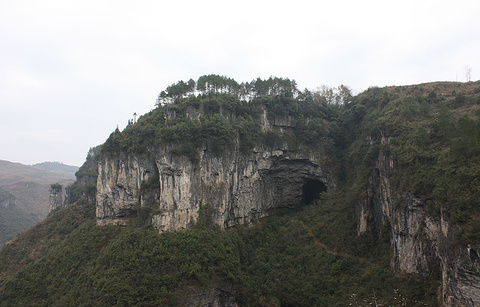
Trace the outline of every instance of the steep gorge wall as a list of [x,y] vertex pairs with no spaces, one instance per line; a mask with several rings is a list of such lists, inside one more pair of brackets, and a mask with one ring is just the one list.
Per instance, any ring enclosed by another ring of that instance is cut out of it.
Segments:
[[[428,212],[427,203],[433,201],[424,195],[415,195],[407,191],[396,191],[392,184],[388,173],[396,167],[390,153],[380,152],[367,186],[366,196],[359,205],[359,213],[358,230],[359,234],[365,232],[369,226],[378,230],[386,223],[390,223],[392,251],[391,265],[394,271],[420,274],[425,277],[435,274],[441,274],[442,284],[442,300],[444,306],[480,306],[480,260],[478,252],[478,246],[470,246],[466,248],[460,246],[452,247],[455,237],[455,227],[448,222],[441,211],[438,217]],[[382,137],[381,144],[386,145],[389,141],[389,137]]]

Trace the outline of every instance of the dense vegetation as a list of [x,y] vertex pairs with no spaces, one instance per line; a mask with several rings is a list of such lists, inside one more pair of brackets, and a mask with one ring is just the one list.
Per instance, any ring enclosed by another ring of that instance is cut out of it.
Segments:
[[95,227],[93,204],[75,204],[55,212],[46,220],[20,236],[0,253],[0,274],[5,277],[0,280],[0,306],[44,305],[53,306],[125,306],[138,305],[145,306],[174,305],[185,298],[184,288],[206,289],[215,280],[233,284],[238,302],[243,305],[284,306],[345,306],[359,298],[395,303],[395,288],[411,306],[421,306],[419,301],[429,304],[435,299],[437,283],[433,281],[422,281],[412,277],[395,277],[388,269],[388,233],[380,239],[354,237],[354,225],[350,221],[354,212],[346,205],[326,201],[320,204],[309,206],[299,211],[274,217],[258,222],[252,227],[238,227],[224,232],[206,222],[190,230],[159,234],[151,228],[123,227]]
[[[257,79],[249,83],[238,84],[235,80],[220,76],[210,75],[200,77],[198,81],[179,82],[171,85],[159,95],[156,109],[140,117],[134,125],[128,125],[123,131],[115,130],[103,146],[102,153],[113,154],[121,152],[129,152],[144,153],[159,145],[165,148],[169,148],[172,153],[187,156],[194,160],[198,159],[199,149],[207,148],[215,154],[221,155],[228,149],[237,148],[242,152],[249,152],[256,145],[261,143],[271,147],[281,143],[288,143],[290,149],[302,144],[320,149],[326,147],[334,154],[333,143],[342,135],[335,121],[339,108],[339,104],[329,104],[326,96],[307,90],[301,91],[297,89],[295,81],[272,77],[267,80]],[[269,121],[284,120],[290,121],[295,130],[278,133],[261,131],[261,117],[264,107],[267,111]],[[342,86],[338,94],[331,89],[329,99],[344,100],[351,98],[348,88]]]
[[[79,180],[71,189],[77,203],[52,213],[47,220],[19,236],[0,252],[0,306],[20,305],[141,306],[175,305],[185,302],[189,290],[205,291],[219,282],[231,285],[237,302],[243,306],[359,306],[380,304],[399,306],[436,306],[440,277],[434,274],[427,279],[411,275],[396,276],[390,270],[390,224],[357,236],[356,206],[365,196],[365,189],[375,167],[380,152],[391,155],[395,166],[389,174],[395,193],[408,192],[426,197],[430,216],[437,219],[441,212],[458,230],[456,244],[478,243],[480,239],[479,199],[480,179],[480,83],[436,83],[405,87],[372,88],[354,97],[344,85],[334,90],[325,87],[313,92],[297,90],[295,81],[278,78],[241,83],[226,77],[211,75],[185,82],[181,81],[171,85],[159,95],[156,108],[122,130],[114,131],[102,148],[92,149],[84,166],[78,171]],[[338,186],[329,190],[314,204],[259,221],[248,227],[241,226],[222,231],[209,222],[207,206],[193,229],[159,234],[148,226],[138,227],[141,216],[132,219],[129,227],[96,227],[93,201],[96,158],[102,154],[114,155],[126,152],[148,154],[157,146],[169,149],[173,154],[189,156],[194,162],[198,157],[198,150],[205,148],[219,156],[235,148],[246,154],[256,146],[274,147],[286,143],[289,149],[305,148],[324,151],[329,169],[337,174]],[[288,129],[261,129],[262,108],[267,108],[269,121],[291,121]]]
[[[431,199],[429,203],[432,216],[439,215],[440,210],[444,211],[450,220],[469,229],[467,237],[480,238],[480,224],[474,218],[479,207],[480,180],[478,176],[480,165],[480,86],[476,83],[435,83],[408,87],[372,88],[352,98],[349,88],[342,85],[335,89],[324,87],[314,92],[308,90],[300,91],[293,80],[272,77],[267,80],[258,79],[240,84],[230,78],[214,75],[207,75],[187,82],[181,81],[171,85],[159,95],[156,109],[141,117],[135,125],[128,125],[124,131],[114,131],[103,147],[103,153],[133,152],[147,152],[156,144],[170,149],[172,153],[187,156],[194,160],[198,159],[199,149],[208,148],[212,153],[220,154],[238,146],[242,152],[250,152],[255,145],[272,146],[287,144],[290,151],[301,145],[317,150],[322,150],[341,181],[350,186],[359,185],[366,181],[379,151],[391,154],[396,165],[395,172],[390,175],[396,185],[396,190],[425,195]],[[280,131],[262,130],[259,116],[263,111],[265,107],[270,121],[289,121],[293,128]],[[391,142],[381,144],[381,138],[388,138]],[[344,172],[355,168],[355,172]]]
[[[462,227],[458,237],[459,243],[478,243],[480,239],[480,220],[478,215],[480,206],[480,135],[480,82],[466,84],[454,83],[435,83],[409,87],[373,88],[355,97],[351,104],[346,105],[344,114],[357,113],[353,120],[362,123],[351,130],[349,137],[353,141],[348,151],[349,163],[362,175],[356,177],[357,182],[366,179],[374,164],[374,160],[380,151],[392,155],[395,166],[389,175],[399,193],[408,191],[414,194],[424,195],[428,198],[427,205],[432,218],[439,218],[441,212],[452,223]],[[381,143],[382,138],[390,141]],[[371,138],[367,142],[365,136]]]
[[80,200],[94,202],[95,200],[96,188],[96,184],[98,173],[98,169],[97,167],[99,155],[102,146],[101,145],[92,148],[91,147],[87,155],[85,163],[83,164],[75,174],[77,179],[73,184],[69,185],[66,189],[66,193],[68,197],[67,203],[74,203]]

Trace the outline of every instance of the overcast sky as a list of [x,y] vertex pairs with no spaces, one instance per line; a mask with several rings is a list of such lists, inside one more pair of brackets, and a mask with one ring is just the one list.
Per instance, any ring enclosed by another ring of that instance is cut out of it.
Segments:
[[371,86],[404,85],[438,81],[466,81],[466,68],[470,68],[472,81],[480,77],[480,0],[435,1],[419,0],[391,1],[387,0],[275,1],[250,0],[236,1],[122,1],[84,0],[80,1],[0,0],[0,159],[29,164],[47,161],[57,161],[76,166],[83,164],[89,148],[103,143],[117,125],[122,129],[135,112],[140,115],[153,109],[158,93],[172,83],[213,73],[234,78],[239,82],[272,76],[294,78],[301,88],[314,89],[322,85],[334,86],[345,84],[358,93]]

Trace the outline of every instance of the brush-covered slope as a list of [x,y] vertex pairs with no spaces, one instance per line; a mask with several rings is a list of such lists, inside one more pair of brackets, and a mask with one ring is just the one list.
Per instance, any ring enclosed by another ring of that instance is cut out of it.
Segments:
[[355,172],[349,172],[353,188],[357,190],[358,233],[379,233],[384,225],[390,225],[392,250],[391,265],[393,270],[429,276],[440,274],[442,282],[442,303],[446,306],[480,306],[480,221],[479,217],[480,203],[480,111],[480,82],[464,83],[434,83],[415,86],[371,89],[357,96],[352,104],[348,106],[346,112],[361,114],[361,122],[348,137],[353,140],[347,152],[346,166]]
[[365,237],[356,238],[354,210],[340,202],[333,200],[308,206],[301,210],[268,218],[249,227],[238,227],[223,231],[208,221],[208,215],[203,215],[198,224],[190,230],[159,233],[151,228],[109,226],[99,227],[95,225],[94,204],[78,203],[54,212],[47,219],[21,235],[4,247],[0,253],[0,306],[48,305],[53,306],[195,306],[218,303],[214,306],[252,305],[269,306],[344,306],[359,300],[395,303],[400,302],[398,294],[409,304],[421,306],[418,302],[428,303],[436,301],[437,282],[423,281],[413,276],[396,277],[388,268],[388,237],[378,240]]

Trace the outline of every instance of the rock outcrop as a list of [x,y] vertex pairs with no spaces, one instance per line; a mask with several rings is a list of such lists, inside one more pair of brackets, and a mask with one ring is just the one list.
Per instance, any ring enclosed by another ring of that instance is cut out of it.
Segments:
[[[455,239],[455,230],[445,218],[443,212],[431,213],[427,207],[432,205],[433,200],[424,195],[415,195],[407,191],[396,191],[392,185],[388,174],[394,167],[394,162],[389,154],[379,152],[375,167],[370,177],[365,199],[359,206],[359,215],[358,230],[359,234],[365,232],[369,226],[379,230],[384,223],[390,223],[392,251],[391,266],[395,272],[415,273],[427,277],[433,274],[441,274],[442,284],[442,301],[444,306],[480,306],[480,269],[479,246],[471,246],[467,248],[458,247],[452,248],[452,244]],[[390,139],[384,137],[381,141],[384,146]]]
[[50,189],[49,206],[49,212],[64,207],[63,193],[63,189],[62,185],[58,184],[52,184]]
[[[141,154],[123,151],[104,153],[98,156],[98,175],[96,183],[96,211],[97,225],[126,225],[131,221],[150,224],[159,231],[171,231],[188,228],[195,224],[206,214],[208,220],[223,229],[269,216],[283,208],[293,208],[309,203],[327,189],[336,185],[335,175],[331,173],[326,164],[326,158],[321,150],[311,150],[298,146],[289,149],[288,142],[280,145],[258,144],[250,153],[240,152],[237,139],[234,147],[223,153],[213,152],[207,145],[197,149],[196,159],[176,154],[167,146],[151,145]],[[380,235],[383,225],[390,225],[392,250],[391,266],[394,271],[400,273],[412,273],[427,277],[433,275],[442,281],[442,301],[445,306],[480,306],[480,246],[454,247],[456,227],[450,224],[440,208],[433,213],[430,209],[442,207],[426,195],[419,195],[407,190],[402,190],[392,184],[390,174],[395,168],[395,162],[389,153],[380,151],[368,180],[363,200],[358,204],[358,233],[361,234],[372,228]],[[265,106],[259,105],[257,123],[263,130],[281,133],[295,129],[295,120],[288,116],[269,116]],[[203,117],[203,109],[188,109],[181,115],[194,120]],[[174,120],[179,116],[176,110],[166,108],[163,119]],[[389,144],[391,137],[383,134],[380,148]],[[220,108],[221,116],[228,118],[234,115]],[[369,137],[366,141],[373,145],[373,138]]]
[[[141,155],[123,152],[112,154],[105,154],[98,158],[98,172],[96,200],[97,207],[96,214],[98,225],[118,224],[125,225],[131,218],[138,217],[146,218],[158,231],[168,231],[188,228],[197,222],[201,211],[208,212],[208,219],[223,228],[246,223],[270,215],[280,208],[293,208],[309,202],[335,183],[333,176],[325,165],[323,153],[305,149],[298,146],[293,150],[289,149],[287,144],[275,145],[257,144],[256,148],[247,153],[241,151],[236,140],[233,147],[220,154],[206,145],[197,149],[198,160],[175,154],[167,147],[150,147],[147,152]],[[257,123],[262,130],[274,131],[281,134],[287,129],[293,129],[294,125],[291,116],[273,116],[270,120],[265,106],[259,103]],[[189,119],[198,119],[204,115],[204,109],[202,104],[198,109],[189,107],[183,116]],[[164,114],[164,119],[173,120],[177,117],[176,110],[167,108]],[[222,107],[218,112],[224,119],[236,116]]]
[[214,155],[205,149],[201,151],[199,162],[194,162],[186,157],[170,155],[166,149],[159,149],[150,155],[140,156],[125,154],[113,157],[106,156],[99,162],[99,175],[97,183],[97,225],[114,224],[126,224],[130,218],[138,215],[138,211],[147,209],[151,214],[153,226],[160,231],[183,229],[196,223],[202,206],[210,208],[213,222],[223,228],[246,223],[270,215],[278,209],[297,207],[309,201],[334,183],[332,176],[322,163],[321,156],[305,152],[292,152],[285,149],[270,149],[260,148],[248,155],[235,151],[222,156]]

